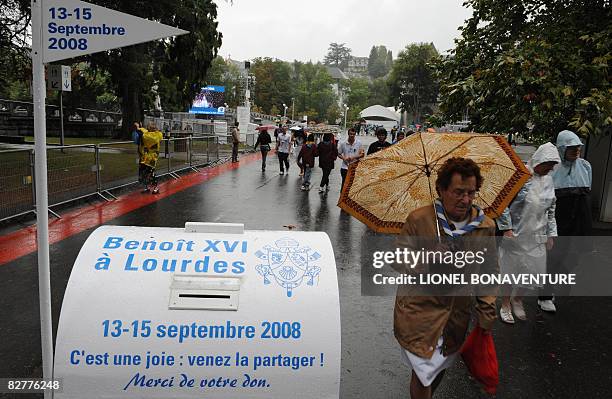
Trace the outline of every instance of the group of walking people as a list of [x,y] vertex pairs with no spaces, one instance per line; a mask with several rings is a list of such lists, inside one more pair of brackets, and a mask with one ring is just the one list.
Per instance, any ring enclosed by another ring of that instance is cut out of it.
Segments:
[[[510,205],[496,221],[499,234],[504,235],[499,250],[501,272],[511,274],[530,273],[534,274],[557,273],[564,271],[563,265],[573,262],[567,243],[556,245],[555,238],[559,236],[587,236],[591,234],[592,226],[590,195],[592,179],[592,171],[589,162],[580,157],[582,142],[575,133],[565,130],[558,134],[556,144],[548,143],[541,145],[532,156],[527,166],[532,174],[531,178],[522,188]],[[538,305],[542,311],[555,312],[556,308],[550,286],[517,286],[505,289],[499,316],[504,323],[513,324],[515,319],[526,320],[527,316],[523,303],[523,297],[527,290],[539,289]]]
[[[315,134],[307,135],[303,129],[291,131],[285,126],[279,125],[274,133],[280,170],[280,175],[288,174],[290,166],[289,158],[292,153],[295,157],[300,171],[299,176],[303,178],[302,190],[306,191],[310,189],[312,172],[316,162],[315,158],[319,158],[319,167],[322,171],[322,177],[319,187],[319,193],[329,191],[329,178],[337,158],[341,159],[342,163],[340,168],[343,188],[349,166],[365,156],[366,152],[362,142],[358,139],[355,128],[350,128],[347,133],[347,139],[338,143],[333,133],[325,133],[319,143],[315,144]],[[405,138],[405,134],[401,132],[397,134],[397,139],[391,143],[387,141],[387,131],[380,126],[376,132],[378,140],[370,145],[367,150],[367,156],[398,142]],[[266,170],[267,155],[271,148],[272,138],[267,130],[262,130],[259,134],[255,146],[255,150],[259,145],[262,156],[262,171]]]
[[[280,126],[275,130],[276,145],[276,149],[279,161],[280,175],[288,175],[290,167],[289,157],[292,152],[295,156],[297,165],[300,170],[299,175],[302,179],[301,190],[306,191],[311,188],[312,169],[316,167],[316,157],[319,161],[319,166],[322,170],[323,174],[319,187],[319,192],[322,193],[329,190],[329,176],[334,168],[334,164],[339,155],[334,136],[331,132],[323,134],[322,141],[315,145],[315,136],[312,134],[308,135],[302,130],[291,132],[284,126]],[[262,171],[265,171],[266,167],[267,154],[271,149],[272,138],[266,130],[260,132],[255,145],[256,149],[259,145],[262,156]]]

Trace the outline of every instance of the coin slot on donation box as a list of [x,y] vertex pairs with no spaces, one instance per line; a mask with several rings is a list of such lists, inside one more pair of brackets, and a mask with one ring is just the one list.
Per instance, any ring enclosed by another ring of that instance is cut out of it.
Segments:
[[239,295],[241,282],[240,278],[199,276],[174,275],[172,280],[169,304],[169,309],[198,310],[228,310],[237,311],[239,303]]

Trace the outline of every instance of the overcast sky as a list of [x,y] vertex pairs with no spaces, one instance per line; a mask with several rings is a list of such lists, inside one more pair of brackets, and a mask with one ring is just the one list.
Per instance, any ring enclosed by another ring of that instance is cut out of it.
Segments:
[[351,49],[354,56],[368,56],[372,45],[384,45],[393,51],[394,58],[407,44],[415,42],[433,42],[439,52],[443,53],[454,46],[453,41],[459,34],[458,28],[472,13],[462,6],[463,0],[234,0],[233,6],[222,0],[215,0],[218,5],[219,30],[223,33],[223,42],[220,52],[220,56],[241,60],[267,56],[284,60],[322,61],[331,42],[344,43]]

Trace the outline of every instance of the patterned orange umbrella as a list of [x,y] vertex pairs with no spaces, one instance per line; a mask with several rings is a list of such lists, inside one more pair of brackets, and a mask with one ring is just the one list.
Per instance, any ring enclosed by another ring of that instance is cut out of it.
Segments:
[[484,182],[474,202],[481,207],[488,216],[498,218],[531,175],[504,137],[494,135],[471,133],[417,133],[385,149],[370,155],[350,166],[338,205],[344,210],[366,224],[375,231],[386,233],[399,233],[410,212],[420,207],[431,204],[437,197],[435,186],[437,171],[448,158],[455,157],[471,158],[480,166]]

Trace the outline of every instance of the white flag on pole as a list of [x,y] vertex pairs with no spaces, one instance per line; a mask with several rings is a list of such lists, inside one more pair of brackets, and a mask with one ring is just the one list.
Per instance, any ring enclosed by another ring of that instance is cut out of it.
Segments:
[[185,34],[190,32],[163,24],[84,2],[72,0],[44,0],[42,10],[43,62],[45,63],[145,42],[167,37]]

